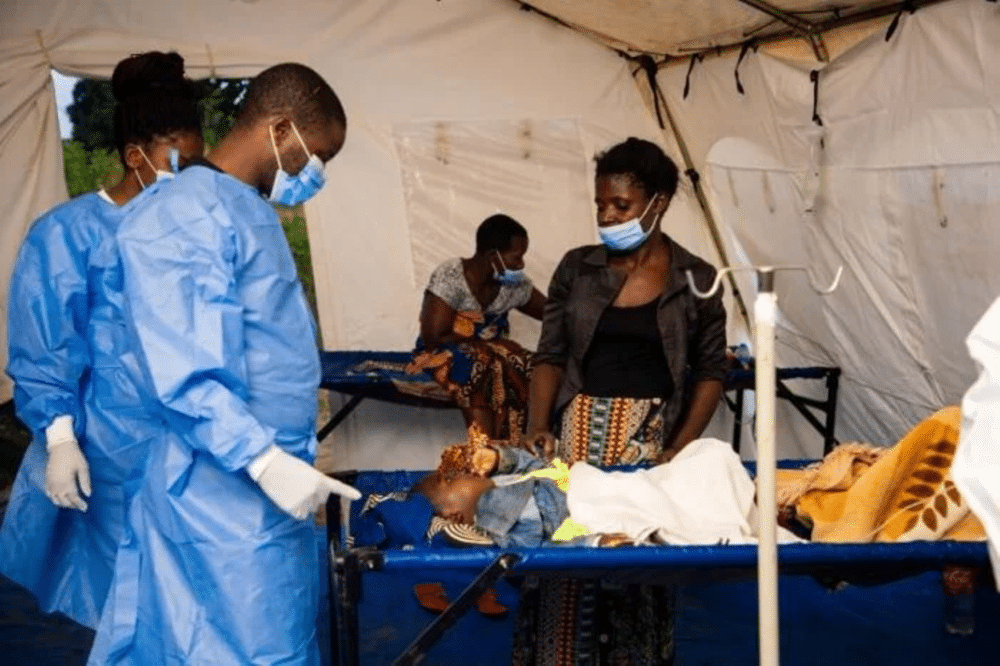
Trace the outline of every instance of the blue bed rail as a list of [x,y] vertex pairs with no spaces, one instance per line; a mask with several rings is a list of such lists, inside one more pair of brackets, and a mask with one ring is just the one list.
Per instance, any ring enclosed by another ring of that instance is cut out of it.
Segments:
[[[322,440],[335,428],[366,398],[413,406],[439,408],[455,408],[454,403],[438,389],[432,377],[424,372],[408,373],[404,370],[413,356],[407,351],[325,351],[320,352],[322,375],[320,387],[351,396],[350,400],[319,430],[318,439]],[[816,367],[778,368],[777,373],[777,396],[791,403],[824,438],[824,453],[829,452],[837,443],[834,433],[840,369],[835,367]],[[744,359],[743,364],[730,370],[724,382],[727,403],[736,415],[733,433],[733,447],[739,453],[742,430],[742,417],[745,392],[754,390],[755,376],[752,359]],[[818,400],[801,395],[792,390],[787,382],[799,379],[824,381],[826,390],[826,398]]]
[[[611,548],[549,546],[521,549],[431,547],[402,548],[349,547],[340,502],[335,500],[327,506],[331,576],[333,653],[343,666],[378,664],[417,664],[430,654],[429,664],[501,664],[509,653],[510,626],[487,621],[469,611],[484,588],[493,586],[504,605],[517,605],[519,581],[526,576],[598,578],[613,584],[658,583],[677,585],[684,605],[678,607],[678,630],[684,632],[686,663],[753,663],[755,652],[754,580],[758,553],[755,545],[650,546]],[[979,661],[965,657],[997,646],[1000,615],[979,614],[975,642],[957,644],[943,632],[947,602],[941,588],[941,570],[959,565],[982,571],[977,604],[998,608],[1000,597],[989,586],[989,558],[985,542],[923,541],[906,543],[801,543],[780,545],[778,557],[782,576],[783,642],[801,654],[787,664],[903,664],[914,631],[932,660],[915,663],[992,663],[993,656]],[[406,490],[427,471],[367,471],[337,473],[365,493]],[[415,604],[412,585],[428,581],[445,581],[453,602],[445,616],[432,616]],[[857,635],[869,635],[874,640],[891,636],[895,652],[878,645],[879,662],[857,660],[868,652]],[[836,640],[837,649],[851,657],[847,661],[817,657],[820,646],[809,643],[809,635]],[[725,661],[697,661],[706,648],[696,640],[731,645]],[[735,607],[744,608],[740,642],[726,643],[734,628],[724,615]],[[809,620],[828,616],[843,627],[814,626]],[[798,468],[811,461],[778,461],[781,468]],[[351,518],[356,517],[362,501],[351,503]],[[739,596],[727,601],[726,589]],[[704,615],[709,607],[722,616]],[[691,639],[708,630],[709,638]],[[927,638],[935,630],[942,638]],[[476,644],[489,650],[468,648]]]

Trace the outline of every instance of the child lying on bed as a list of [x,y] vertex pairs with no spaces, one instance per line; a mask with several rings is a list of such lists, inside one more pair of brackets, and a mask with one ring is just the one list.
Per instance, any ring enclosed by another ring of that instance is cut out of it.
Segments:
[[[547,463],[518,448],[502,446],[498,442],[451,447],[443,453],[440,468],[414,485],[403,501],[412,508],[423,506],[435,516],[427,530],[432,535],[440,531],[452,542],[470,545],[494,545],[502,547],[529,547],[555,542],[585,545],[754,543],[756,516],[753,483],[731,446],[717,439],[696,440],[671,462],[651,468],[609,473],[579,461],[569,469],[557,461]],[[384,519],[393,522],[392,501],[379,508]],[[781,541],[797,540],[790,533],[779,529]],[[410,514],[410,522],[427,522],[416,517],[420,512]]]
[[483,446],[476,452],[473,471],[435,471],[414,485],[410,492],[424,496],[433,507],[435,515],[453,524],[475,526],[476,530],[462,530],[447,525],[445,533],[455,541],[474,543],[477,535],[488,543],[503,547],[516,546],[536,546],[550,540],[569,517],[566,492],[559,487],[559,471],[522,449],[495,445]]

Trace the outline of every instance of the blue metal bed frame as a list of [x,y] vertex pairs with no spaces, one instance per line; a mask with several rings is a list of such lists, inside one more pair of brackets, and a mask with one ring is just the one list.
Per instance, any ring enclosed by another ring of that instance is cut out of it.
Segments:
[[[333,663],[339,666],[359,666],[361,650],[358,606],[362,601],[362,578],[366,573],[379,572],[400,576],[417,575],[431,579],[454,571],[468,572],[473,579],[443,613],[430,621],[391,663],[401,665],[419,664],[455,623],[470,609],[481,594],[504,577],[536,576],[547,577],[609,578],[622,583],[677,583],[752,579],[756,572],[757,550],[753,545],[651,546],[609,549],[577,547],[547,547],[503,550],[496,548],[381,549],[349,546],[348,517],[342,514],[340,500],[334,499],[327,504],[327,539],[330,564],[331,635]],[[779,546],[779,565],[782,575],[807,574],[822,579],[867,585],[896,580],[949,566],[965,566],[988,569],[989,561],[986,542],[929,542],[860,544],[799,543]],[[404,490],[427,472],[365,472],[341,472],[334,476],[359,488],[364,493]],[[780,467],[797,467],[809,461],[781,461]],[[351,517],[356,516],[360,501],[352,504]]]
[[[407,375],[402,369],[411,359],[410,352],[388,351],[321,351],[322,377],[321,388],[352,396],[319,430],[317,436],[322,442],[366,398],[422,407],[441,408],[456,408],[450,401],[412,395],[398,390],[393,381],[434,381],[426,374]],[[778,368],[777,373],[777,396],[791,403],[824,438],[824,455],[838,444],[834,434],[840,369],[835,367],[804,367],[800,368]],[[740,450],[742,418],[745,392],[754,390],[755,374],[752,365],[748,368],[737,368],[729,372],[724,383],[727,403],[735,414],[733,445],[736,451]],[[824,381],[826,390],[826,399],[818,400],[799,395],[789,387],[788,382],[797,379]]]

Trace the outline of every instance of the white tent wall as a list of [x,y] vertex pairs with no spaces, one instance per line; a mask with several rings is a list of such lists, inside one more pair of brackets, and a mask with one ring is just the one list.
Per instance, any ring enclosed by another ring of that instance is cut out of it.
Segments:
[[[105,78],[124,55],[154,48],[179,50],[192,76],[248,76],[277,61],[300,60],[317,68],[336,85],[350,116],[347,145],[328,169],[330,184],[307,208],[324,346],[331,349],[408,349],[413,341],[423,283],[429,266],[470,245],[477,221],[501,206],[511,207],[533,233],[528,272],[543,288],[562,249],[594,238],[589,194],[593,152],[628,135],[662,138],[631,77],[630,64],[579,34],[505,0],[339,2],[278,0],[163,3],[44,0],[4,7],[0,31],[0,197],[9,211],[0,227],[0,303],[5,308],[11,259],[31,219],[66,196],[49,70]],[[997,170],[998,6],[979,0],[952,0],[905,16],[888,44],[880,32],[839,56],[821,72],[819,110],[824,126],[812,123],[812,66],[773,47],[748,54],[739,68],[746,95],[734,88],[735,53],[707,58],[693,69],[689,98],[682,100],[687,64],[662,68],[658,78],[709,190],[712,209],[723,225],[733,263],[807,263],[825,278],[842,262],[847,268],[843,287],[827,300],[814,296],[799,278],[780,278],[783,319],[778,335],[781,364],[834,363],[845,368],[838,436],[890,443],[931,408],[956,400],[973,375],[960,343],[976,317],[996,295],[998,278],[989,261],[996,254]],[[366,402],[335,434],[338,467],[428,467],[441,445],[462,435],[457,411],[432,412]],[[689,187],[682,189],[666,220],[669,233],[707,259],[719,263]],[[819,439],[789,408],[779,415],[786,435],[781,455],[818,455]],[[433,165],[440,138],[486,165],[490,175]],[[536,142],[519,177],[504,181],[526,136]],[[426,243],[428,211],[446,211],[434,224],[440,243]],[[519,338],[530,345],[537,330],[517,324]],[[540,157],[578,151],[581,163]],[[490,177],[508,195],[489,202]],[[730,306],[731,338],[741,338],[735,311]],[[752,301],[752,281],[742,277],[744,296]],[[726,434],[724,418],[713,424],[713,434]],[[4,355],[6,330],[0,323],[0,361]],[[515,192],[521,184],[530,190],[519,204]],[[553,140],[554,153],[537,150]],[[0,398],[10,395],[3,379]]]
[[[782,317],[778,332],[779,365],[836,364],[844,368],[837,433],[840,438],[891,444],[920,419],[944,404],[957,402],[974,378],[974,369],[962,345],[967,332],[1000,290],[1000,277],[992,260],[1000,249],[998,178],[1000,174],[1000,103],[1000,7],[980,0],[955,0],[905,15],[890,41],[877,32],[825,66],[783,61],[764,52],[749,53],[739,68],[746,95],[737,93],[734,77],[736,53],[697,63],[690,77],[690,95],[683,99],[687,65],[661,68],[658,79],[698,168],[708,180],[712,207],[732,243],[731,261],[758,264],[800,264],[812,267],[822,282],[843,263],[846,271],[839,290],[826,298],[814,294],[803,277],[778,277]],[[818,436],[801,427],[801,418],[785,408],[778,454],[815,456],[821,449]],[[818,110],[822,126],[813,121],[812,67],[820,69]],[[752,302],[752,282],[744,281],[745,295]]]
[[[575,138],[559,145],[578,151],[578,165],[532,163],[525,179],[565,185],[553,191],[535,187],[521,219],[530,231],[529,273],[543,291],[562,250],[595,239],[591,205],[593,152],[629,135],[658,139],[663,137],[643,106],[625,60],[579,34],[505,0],[342,2],[275,0],[260,2],[114,3],[49,0],[5,7],[0,36],[0,61],[4,65],[0,127],[0,199],[16,214],[5,216],[0,287],[5,295],[13,254],[31,219],[65,196],[49,68],[75,75],[107,77],[119,58],[148,49],[175,49],[185,57],[190,76],[248,76],[275,62],[297,59],[313,66],[333,83],[349,115],[348,139],[341,154],[328,166],[328,186],[306,207],[324,346],[329,349],[410,349],[413,343],[427,267],[453,255],[456,248],[472,249],[474,226],[498,206],[485,200],[476,174],[451,172],[451,185],[404,191],[403,183],[421,164],[404,145],[408,138],[444,127],[448,137],[481,137],[483,146],[502,144],[504,131],[532,126],[543,140],[547,126],[575,127]],[[442,446],[464,436],[457,410],[427,411],[367,401],[334,434],[334,466],[343,467],[432,467]],[[423,195],[445,208],[455,245],[433,248],[415,238],[410,203]],[[671,211],[673,228],[692,228],[690,248],[707,256],[696,207],[686,203]],[[497,174],[509,171],[511,156],[501,150],[489,166]],[[532,346],[537,329],[521,328],[522,341]],[[585,193],[586,200],[566,200],[568,191]],[[454,195],[478,187],[477,196]]]
[[[6,361],[6,335],[9,274],[22,239],[32,219],[67,196],[63,172],[56,107],[48,63],[33,56],[38,43],[22,39],[20,44],[0,43],[0,93],[0,159],[5,162],[0,180],[0,199],[3,203],[4,218],[0,222],[0,310],[4,315],[0,320],[0,360]],[[10,397],[11,387],[6,375],[0,374],[0,402]]]

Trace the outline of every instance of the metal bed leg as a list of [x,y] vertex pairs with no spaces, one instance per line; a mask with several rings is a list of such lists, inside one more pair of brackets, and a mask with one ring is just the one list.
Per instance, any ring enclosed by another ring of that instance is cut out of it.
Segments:
[[[348,551],[335,557],[335,573],[337,577],[336,598],[331,600],[331,613],[336,612],[336,617],[331,624],[337,631],[331,639],[331,653],[338,666],[360,666],[360,629],[357,609],[361,598],[361,577],[364,571],[378,571],[383,569],[382,553],[375,550],[361,549]],[[335,555],[331,547],[331,558]]]
[[825,425],[809,409],[809,405],[823,410],[825,403],[821,403],[817,405],[816,401],[800,396],[789,389],[785,382],[779,379],[777,382],[777,388],[776,393],[777,397],[785,400],[791,404],[813,427],[820,435],[824,434]]
[[[358,553],[344,547],[342,540],[345,521],[342,511],[341,497],[332,494],[326,504],[328,569],[327,570],[329,597],[330,631],[330,646],[331,662],[337,666],[359,666],[359,625],[356,607],[360,597],[360,578],[362,570],[380,569],[380,561],[369,553]],[[356,471],[343,471],[330,475],[352,485],[357,475]]]
[[341,573],[336,563],[340,546],[341,519],[339,509],[335,513],[335,517],[330,514],[335,502],[327,501],[327,532],[326,551],[328,559],[326,563],[330,641],[329,647],[331,663],[337,666],[343,666],[341,655],[341,648],[343,640],[340,634],[341,626],[341,613],[338,605],[342,583],[339,579]]
[[745,389],[737,387],[736,392],[734,409],[734,423],[733,440],[732,444],[735,452],[740,453],[741,440],[744,408],[744,393]]
[[337,599],[331,599],[331,613],[336,603],[338,619],[337,625],[340,632],[336,639],[338,652],[334,657],[339,657],[339,666],[360,666],[359,635],[359,623],[356,609],[360,598],[360,578],[361,574],[358,559],[353,553],[347,553],[337,563],[336,572],[339,577],[339,593]]
[[469,610],[479,597],[521,559],[517,554],[505,553],[500,555],[472,581],[456,600],[451,604],[432,622],[426,627],[403,653],[393,662],[394,666],[406,666],[420,664],[426,656],[427,651],[437,643],[448,629]]
[[322,441],[361,403],[364,397],[360,395],[353,395],[347,403],[340,408],[322,428],[317,432],[317,441]]
[[825,427],[823,431],[824,441],[824,455],[830,453],[835,446],[840,442],[834,436],[836,417],[837,400],[839,385],[839,378],[842,371],[838,368],[833,368],[828,371],[826,379],[827,390],[826,421]]

